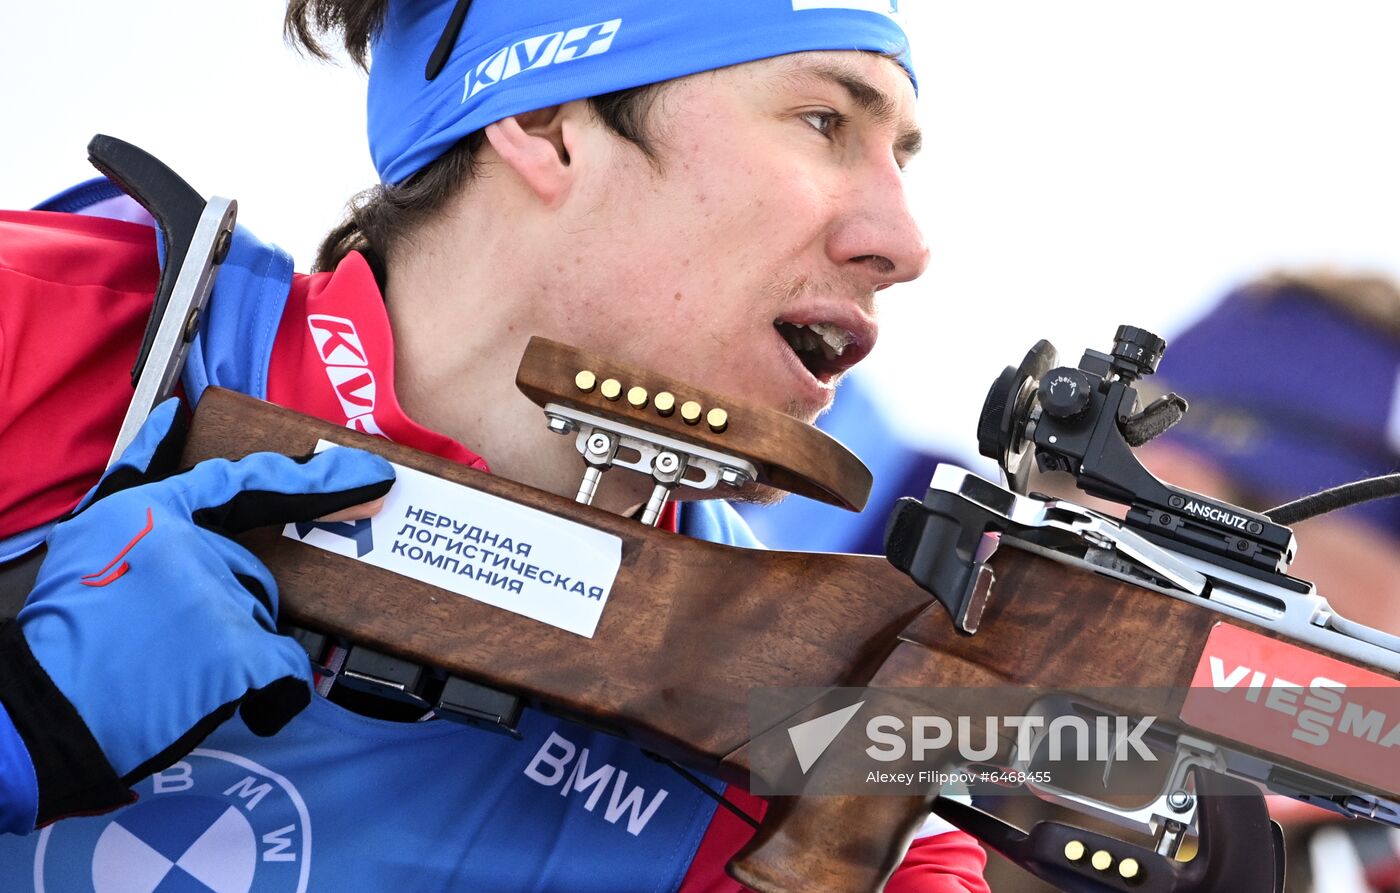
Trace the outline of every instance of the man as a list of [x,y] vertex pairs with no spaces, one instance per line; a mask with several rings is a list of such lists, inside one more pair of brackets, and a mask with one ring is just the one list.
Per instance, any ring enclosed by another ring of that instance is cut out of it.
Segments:
[[[899,168],[918,148],[907,46],[883,5],[776,0],[696,4],[538,2],[293,2],[288,29],[314,50],[321,28],[339,31],[358,59],[370,48],[370,146],[384,185],[363,197],[322,249],[319,275],[292,278],[290,260],[241,231],[221,273],[201,342],[183,378],[188,398],[219,383],[567,496],[576,491],[577,467],[514,388],[513,373],[528,336],[543,334],[811,420],[830,403],[837,378],[874,346],[874,293],[922,272],[928,252],[906,208]],[[221,534],[259,522],[316,517],[383,493],[389,472],[349,451],[310,463],[207,464],[166,478],[175,413],[164,407],[120,466],[48,540],[49,557],[8,641],[18,653],[3,701],[19,734],[0,735],[0,765],[15,767],[13,789],[8,827],[119,805],[129,784],[142,799],[109,818],[62,821],[31,837],[0,840],[0,876],[6,888],[89,889],[735,889],[720,868],[752,830],[662,766],[619,740],[532,712],[522,722],[523,742],[436,722],[402,724],[346,710],[327,698],[305,699],[306,666],[285,660],[286,640],[264,635],[276,605],[273,583]],[[155,276],[148,230],[110,220],[22,214],[0,216],[6,359],[48,357],[58,334],[80,348],[60,376],[25,376],[5,397],[27,449],[23,471],[6,470],[0,515],[14,552],[77,502],[99,474]],[[981,852],[965,834],[922,835],[889,889],[981,890]],[[173,682],[154,673],[130,708],[106,694],[92,663],[108,642],[167,660]],[[669,522],[692,535],[751,545],[743,525],[718,504],[697,503]],[[66,753],[24,711],[56,690],[73,709],[55,722],[87,731],[87,759]],[[180,578],[210,581],[232,602],[230,643]],[[646,500],[646,482],[609,479],[596,504],[625,513]],[[60,770],[96,761],[109,769],[85,789]],[[731,788],[730,806],[753,815],[764,805]],[[241,714],[190,751],[241,700]],[[22,783],[26,749],[38,784]]]

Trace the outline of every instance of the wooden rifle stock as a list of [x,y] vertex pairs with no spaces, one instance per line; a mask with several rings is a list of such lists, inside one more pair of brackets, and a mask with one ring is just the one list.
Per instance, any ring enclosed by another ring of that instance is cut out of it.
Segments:
[[635,521],[221,389],[210,388],[198,406],[184,458],[188,464],[214,457],[236,458],[261,450],[307,455],[321,439],[374,451],[399,464],[616,535],[622,539],[622,564],[596,633],[589,639],[287,538],[271,528],[250,534],[246,542],[272,570],[280,586],[282,618],[512,693],[637,742],[640,746],[736,782],[747,781],[747,766],[738,753],[749,736],[747,693],[757,686],[861,685],[874,674],[911,620],[933,604],[926,593],[881,557],[756,551],[708,543],[643,526]]
[[[235,458],[260,450],[308,454],[321,439],[374,451],[400,464],[614,534],[622,539],[622,566],[594,638],[584,638],[286,538],[273,529],[253,533],[247,542],[279,580],[283,618],[523,697],[529,702],[616,733],[651,751],[736,783],[748,782],[756,742],[750,741],[747,695],[753,688],[874,686],[922,689],[924,713],[943,714],[936,690],[1025,686],[1027,711],[1039,692],[1117,689],[1122,701],[1103,705],[1124,715],[1176,718],[1212,627],[1225,618],[1194,605],[1013,548],[1002,548],[989,562],[998,578],[977,636],[958,635],[940,606],[882,557],[751,551],[684,538],[391,443],[211,387],[200,403],[185,455],[188,464],[216,456]],[[911,834],[928,814],[931,795],[776,798],[755,837],[729,867],[736,879],[762,893],[804,890],[877,891],[900,860]],[[1344,779],[1354,787],[1395,799],[1398,794]],[[1238,751],[1288,761],[1243,744],[1232,743]],[[1269,630],[1231,619],[1231,623],[1277,639]]]

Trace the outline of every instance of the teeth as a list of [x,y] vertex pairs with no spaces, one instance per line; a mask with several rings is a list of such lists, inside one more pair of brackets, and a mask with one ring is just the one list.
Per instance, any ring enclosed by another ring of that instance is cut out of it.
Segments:
[[824,354],[828,360],[841,356],[854,341],[854,336],[849,332],[831,323],[819,323],[805,326],[820,339],[820,343]]
[[841,356],[856,340],[851,333],[834,324],[822,323],[800,325],[782,322],[778,327],[795,351],[820,351],[827,361],[831,361]]

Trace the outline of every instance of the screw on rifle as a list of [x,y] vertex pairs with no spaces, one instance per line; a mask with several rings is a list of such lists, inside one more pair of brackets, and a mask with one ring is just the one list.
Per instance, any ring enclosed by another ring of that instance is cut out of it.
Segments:
[[1159,525],[1166,527],[1171,526],[1174,520],[1172,514],[1163,511],[1158,518]]
[[667,451],[661,453],[656,457],[654,465],[656,471],[661,474],[668,475],[675,473],[679,466],[679,457],[671,452]]
[[1261,523],[1257,521],[1250,521],[1247,527],[1248,532],[1253,535],[1258,535],[1262,533],[1263,527]]
[[1171,791],[1167,798],[1168,805],[1174,810],[1179,812],[1183,812],[1187,810],[1191,804],[1191,796],[1184,790]]
[[566,435],[572,432],[574,428],[573,424],[570,420],[556,416],[550,416],[548,420],[548,426],[551,431],[561,435]]
[[726,466],[721,469],[720,474],[720,478],[722,482],[730,486],[736,487],[740,487],[749,482],[749,476],[744,472],[738,469]]
[[1245,552],[1249,550],[1250,544],[1248,540],[1242,539],[1237,539],[1235,545],[1237,551]]
[[182,334],[182,339],[185,343],[191,341],[197,332],[200,320],[200,313],[198,308],[192,308],[187,318]]
[[601,456],[606,454],[611,446],[610,438],[606,435],[600,432],[596,432],[587,440],[587,451],[596,456]]
[[685,471],[688,460],[671,451],[667,450],[657,454],[653,461],[652,472],[655,484],[641,517],[641,523],[647,526],[655,526],[665,505],[671,490],[679,484]]
[[1184,507],[1185,501],[1183,497],[1174,495],[1169,498],[1169,503],[1172,508],[1180,509]]
[[220,265],[226,258],[231,245],[232,230],[221,230],[217,236],[213,252],[213,262]]

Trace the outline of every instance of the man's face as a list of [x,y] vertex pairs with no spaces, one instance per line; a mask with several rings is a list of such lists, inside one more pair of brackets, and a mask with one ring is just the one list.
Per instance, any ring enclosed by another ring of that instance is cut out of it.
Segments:
[[598,149],[611,140],[609,164],[581,180],[559,220],[559,257],[552,294],[541,296],[558,320],[555,337],[655,369],[688,382],[811,421],[830,404],[838,378],[875,346],[875,293],[889,284],[916,278],[926,266],[928,250],[907,206],[900,169],[918,147],[913,90],[905,72],[891,59],[865,52],[813,52],[782,57],[688,77],[666,86],[650,115],[656,162],[600,125],[577,137]]

